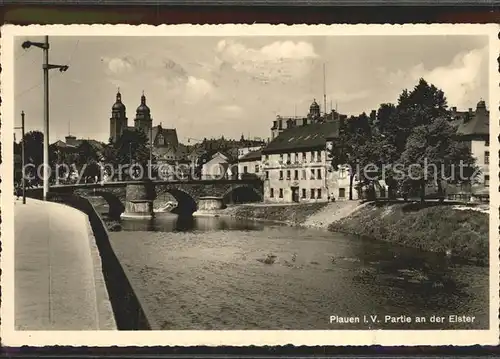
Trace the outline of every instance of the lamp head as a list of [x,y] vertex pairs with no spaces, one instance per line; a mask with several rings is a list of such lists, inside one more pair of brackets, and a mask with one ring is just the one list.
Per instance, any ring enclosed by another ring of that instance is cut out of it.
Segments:
[[26,41],[22,43],[22,47],[23,49],[27,49],[31,47],[32,43],[31,41]]
[[62,66],[59,68],[60,73],[61,72],[64,72],[68,70],[69,67],[66,65]]

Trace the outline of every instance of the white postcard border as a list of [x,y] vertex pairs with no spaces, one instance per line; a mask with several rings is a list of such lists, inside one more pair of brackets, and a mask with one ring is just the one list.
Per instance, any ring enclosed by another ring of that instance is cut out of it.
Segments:
[[475,25],[471,24],[395,25],[260,25],[165,25],[161,26],[103,25],[34,25],[24,26],[4,25],[1,30],[1,60],[2,66],[1,83],[2,105],[1,109],[2,129],[1,137],[3,162],[1,166],[2,188],[1,209],[3,213],[2,234],[1,283],[2,287],[1,332],[3,345],[12,347],[25,345],[36,346],[58,345],[73,346],[184,346],[206,345],[210,346],[287,345],[385,345],[389,346],[440,345],[496,345],[499,341],[499,322],[498,318],[499,302],[499,214],[500,198],[498,194],[499,182],[498,175],[491,175],[490,189],[490,330],[350,330],[300,331],[296,330],[276,331],[105,331],[14,331],[14,218],[13,173],[13,128],[18,117],[14,112],[14,36],[54,36],[277,36],[377,36],[381,35],[398,36],[425,35],[489,35],[489,72],[490,90],[489,95],[490,113],[491,159],[492,173],[499,172],[499,144],[498,139],[500,114],[498,106],[500,102],[499,76],[497,58],[500,53],[498,35],[500,28],[497,24]]

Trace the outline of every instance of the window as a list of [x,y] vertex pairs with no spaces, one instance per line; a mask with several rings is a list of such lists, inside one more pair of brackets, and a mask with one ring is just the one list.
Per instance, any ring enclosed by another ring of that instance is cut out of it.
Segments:
[[314,197],[315,195],[315,189],[311,189],[310,192],[311,190],[310,194],[310,198],[312,199],[316,198]]
[[281,187],[279,190],[279,198],[283,198],[283,190]]
[[322,161],[322,156],[321,151],[318,151],[317,154],[317,161],[320,162]]
[[282,180],[283,180],[283,172],[284,171],[280,170],[279,175],[279,179]]
[[248,172],[248,167],[246,166],[244,166],[243,171],[246,175]]
[[298,163],[299,161],[299,153],[295,153],[295,163]]
[[299,175],[299,171],[297,170],[295,170],[294,173],[294,180],[298,180],[299,178],[298,179]]
[[346,176],[346,169],[343,167],[342,167],[338,170],[340,171],[339,176],[339,178],[345,178]]
[[302,179],[305,180],[306,178],[306,170],[302,170]]
[[269,179],[269,171],[265,171],[265,178],[268,179]]
[[302,160],[303,162],[307,162],[307,154],[308,153],[304,152],[302,154]]
[[269,160],[269,156],[267,153],[265,156],[265,160],[268,161]]
[[315,174],[314,169],[311,169],[310,178],[312,180],[316,179],[315,178]]
[[255,165],[255,173],[259,173],[259,165]]
[[485,187],[489,187],[489,183],[490,177],[489,175],[485,175],[484,178],[484,183]]
[[488,147],[489,147],[489,139],[485,141],[485,146]]
[[305,200],[306,196],[306,189],[304,188],[302,188],[302,198],[304,198]]
[[317,179],[321,179],[322,178],[322,174],[321,169],[317,169]]
[[484,162],[485,164],[489,164],[489,151],[485,151],[484,157],[485,155]]
[[274,188],[270,188],[270,197],[273,198],[274,198]]
[[283,154],[280,154],[280,162],[283,162]]
[[289,170],[287,170],[287,179],[290,180],[291,178],[291,171]]
[[345,188],[339,188],[339,198],[345,198]]
[[321,189],[317,189],[317,198],[320,199],[321,199],[321,195],[322,195]]

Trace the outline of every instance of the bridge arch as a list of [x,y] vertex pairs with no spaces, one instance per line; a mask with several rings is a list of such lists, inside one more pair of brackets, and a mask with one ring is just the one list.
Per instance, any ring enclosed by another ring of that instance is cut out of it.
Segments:
[[95,190],[91,192],[81,193],[80,195],[85,197],[86,196],[102,197],[107,203],[109,207],[108,216],[113,219],[119,219],[121,214],[125,211],[125,207],[123,203],[119,197],[112,193],[104,190]]
[[223,200],[225,204],[233,204],[255,202],[259,202],[263,201],[263,194],[258,191],[254,186],[243,185],[240,185],[229,188],[223,195]]
[[191,194],[184,190],[179,188],[171,187],[156,188],[156,195],[157,199],[162,194],[168,193],[172,195],[177,202],[177,207],[171,212],[180,215],[190,215],[197,210],[197,203]]

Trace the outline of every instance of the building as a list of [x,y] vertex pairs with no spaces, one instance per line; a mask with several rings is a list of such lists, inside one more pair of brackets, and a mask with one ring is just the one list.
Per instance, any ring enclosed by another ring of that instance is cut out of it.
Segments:
[[251,152],[246,153],[246,154],[238,159],[238,178],[243,179],[246,177],[251,176],[256,177],[263,178],[262,163],[262,149],[258,149]]
[[348,116],[340,114],[337,111],[332,109],[330,113],[325,113],[321,114],[321,110],[319,105],[314,99],[310,106],[308,116],[284,116],[278,115],[273,122],[273,126],[271,128],[271,140],[275,139],[278,135],[287,129],[317,123],[330,122],[334,121],[345,120]]
[[134,120],[134,126],[128,126],[128,119],[126,116],[126,108],[122,101],[122,96],[119,90],[116,95],[116,100],[112,107],[112,114],[110,120],[110,133],[109,137],[111,143],[115,143],[121,136],[125,130],[139,130],[146,134],[149,141],[153,146],[153,153],[159,162],[166,161],[186,161],[188,153],[186,148],[183,144],[179,143],[176,129],[170,128],[163,128],[162,124],[153,127],[153,120],[150,109],[146,103],[146,98],[143,92],[141,97],[140,104],[136,110],[136,114]]
[[112,114],[110,120],[110,142],[116,143],[119,139],[125,130],[142,130],[148,137],[151,141],[152,121],[151,112],[146,103],[146,98],[143,92],[140,104],[136,110],[136,115],[134,119],[134,126],[128,126],[128,119],[126,116],[126,107],[123,103],[120,91],[118,91],[116,95],[116,100],[112,107]]
[[346,189],[338,186],[337,179],[340,171],[334,170],[331,165],[327,149],[332,147],[339,134],[339,121],[330,121],[326,122],[317,122],[301,126],[291,127],[281,133],[262,150],[262,168],[264,180],[264,201],[269,202],[281,203],[300,202],[323,202],[346,197]]
[[233,166],[235,162],[234,158],[230,154],[221,152],[219,151],[209,157],[208,161],[202,164],[201,169],[201,180],[213,180],[230,179],[237,174]]
[[457,135],[460,140],[466,142],[470,149],[472,154],[476,159],[476,165],[482,170],[471,189],[472,194],[483,192],[488,193],[487,189],[490,181],[489,166],[490,151],[489,146],[489,112],[486,107],[485,101],[482,100],[477,103],[476,110],[470,109],[468,111],[458,112],[454,106],[451,110],[451,114],[457,125]]
[[158,162],[166,161],[183,162],[188,161],[188,151],[186,146],[180,143],[179,143],[176,129],[163,128],[161,123],[153,128],[152,133],[153,153]]

